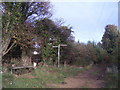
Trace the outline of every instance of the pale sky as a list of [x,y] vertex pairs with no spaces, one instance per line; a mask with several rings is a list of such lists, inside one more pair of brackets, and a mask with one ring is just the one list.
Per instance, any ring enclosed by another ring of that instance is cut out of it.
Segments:
[[63,18],[65,22],[64,24],[67,25],[69,25],[73,27],[74,34],[73,34],[75,37],[75,41],[85,42],[85,43],[90,40],[90,41],[94,41],[97,42],[101,41],[103,33],[104,33],[104,27],[108,24],[112,24],[117,26],[118,24],[118,2],[52,2],[53,8],[53,15],[52,19],[58,19]]

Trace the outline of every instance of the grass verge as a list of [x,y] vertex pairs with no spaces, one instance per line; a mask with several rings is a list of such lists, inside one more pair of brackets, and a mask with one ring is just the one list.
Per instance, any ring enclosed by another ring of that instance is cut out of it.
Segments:
[[106,73],[104,79],[106,82],[106,86],[104,87],[109,88],[118,88],[118,83],[119,81],[118,74],[108,73]]
[[64,79],[68,77],[72,76],[85,70],[86,69],[82,69],[75,67],[68,66],[64,67],[61,66],[60,68],[55,67],[51,66],[41,66],[43,67],[39,67],[31,72],[31,73],[24,74],[19,76],[13,75],[15,74],[10,74],[10,72],[6,73],[3,73],[3,87],[6,88],[48,88],[47,84],[54,83],[60,83],[64,82]]

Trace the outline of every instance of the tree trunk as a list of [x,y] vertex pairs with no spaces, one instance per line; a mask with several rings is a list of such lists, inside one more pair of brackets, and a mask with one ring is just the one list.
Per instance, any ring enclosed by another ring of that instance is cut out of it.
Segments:
[[27,53],[27,52],[23,50],[22,53],[21,60],[22,58],[22,65],[24,66],[31,65],[31,58]]

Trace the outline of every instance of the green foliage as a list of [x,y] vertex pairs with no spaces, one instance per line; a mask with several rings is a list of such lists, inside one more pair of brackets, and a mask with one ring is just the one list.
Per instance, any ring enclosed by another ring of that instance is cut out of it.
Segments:
[[107,59],[108,55],[106,51],[97,44],[94,43],[96,42],[90,42],[90,40],[87,44],[81,43],[75,43],[70,45],[72,46],[67,46],[66,49],[67,52],[65,52],[69,54],[65,56],[67,57],[64,59],[66,59],[70,60],[66,62],[73,64],[80,66],[85,66],[93,63],[94,62],[96,64],[98,64],[104,61],[105,61],[109,60]]
[[117,54],[119,50],[118,46],[119,47],[120,34],[119,31],[118,31],[116,26],[112,25],[107,25],[105,28],[105,32],[102,38],[102,46],[108,53],[110,57],[110,59],[109,63],[117,64],[118,62],[118,54]]
[[[2,3],[2,5],[4,8],[3,17],[2,15],[2,19],[3,23],[2,21],[3,26],[3,30],[4,29],[8,29],[9,32],[11,29],[14,29],[12,28],[20,22],[21,15],[23,15],[19,12],[19,8],[21,4],[22,3],[18,3],[14,5],[14,3],[9,3],[11,2],[8,3],[7,1],[6,3]],[[6,30],[4,30],[4,31],[5,31]]]
[[108,53],[113,54],[111,53],[115,50],[114,49],[117,45],[117,40],[119,36],[119,31],[118,31],[116,26],[112,25],[107,25],[105,28],[105,32],[102,38],[102,45],[105,50],[107,50]]
[[56,52],[55,51],[52,47],[51,45],[47,44],[46,45],[46,46],[42,48],[42,55],[41,53],[42,57],[44,63],[48,63],[53,64],[53,63],[57,56],[56,57]]
[[[0,53],[2,53],[3,56],[8,53],[9,50],[11,50],[15,43],[18,44],[19,44],[24,47],[28,47],[29,45],[30,47],[31,37],[32,39],[36,37],[36,36],[32,30],[33,30],[33,27],[30,26],[30,23],[31,21],[33,25],[35,23],[35,19],[36,17],[39,21],[40,20],[46,17],[50,17],[51,16],[50,7],[51,9],[50,2],[2,2],[1,7],[2,12],[3,10],[2,15],[2,19],[3,23],[2,21],[3,28],[2,26],[3,32],[3,38],[2,45],[4,46],[2,51]],[[26,45],[27,43],[27,46]],[[12,46],[9,46],[10,45]]]
[[45,18],[41,20],[36,22],[36,34],[37,34],[44,38],[43,43],[44,41],[44,44],[48,43],[52,43],[53,45],[57,45],[61,43],[66,44],[68,40],[69,40],[73,38],[72,35],[72,30],[71,29],[73,28],[66,26],[58,26],[57,23],[50,19],[46,18]]
[[104,49],[100,48],[96,48],[96,52],[97,60],[98,63],[105,61],[109,60],[107,59],[108,55],[106,51]]

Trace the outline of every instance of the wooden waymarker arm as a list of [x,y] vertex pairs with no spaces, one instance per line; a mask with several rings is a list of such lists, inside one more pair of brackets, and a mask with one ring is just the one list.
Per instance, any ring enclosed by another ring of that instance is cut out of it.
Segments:
[[68,46],[65,44],[60,44],[60,46]]
[[51,47],[56,48],[60,46],[68,46],[65,44],[60,44],[57,46],[53,46]]
[[59,46],[52,46],[53,48],[57,48]]

